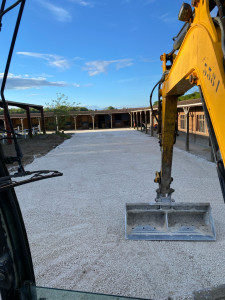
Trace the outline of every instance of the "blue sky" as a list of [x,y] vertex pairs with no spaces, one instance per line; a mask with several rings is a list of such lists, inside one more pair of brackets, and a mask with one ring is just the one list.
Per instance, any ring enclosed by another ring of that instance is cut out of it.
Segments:
[[[55,99],[58,92],[67,95],[70,102],[76,102],[84,106],[96,108],[104,108],[110,105],[117,107],[143,107],[149,105],[149,94],[154,84],[160,79],[162,71],[161,62],[159,58],[162,53],[172,51],[172,37],[176,35],[183,24],[177,18],[183,0],[170,1],[166,0],[56,0],[27,0],[17,40],[6,88],[5,95],[8,100],[45,105]],[[3,17],[3,26],[0,34],[1,48],[0,73],[4,73],[4,65],[11,37],[16,11],[9,13]]]

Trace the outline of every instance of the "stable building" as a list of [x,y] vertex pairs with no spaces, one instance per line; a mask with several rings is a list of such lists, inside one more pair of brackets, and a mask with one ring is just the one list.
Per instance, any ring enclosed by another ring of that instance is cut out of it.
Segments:
[[[8,101],[8,106],[16,106],[24,109],[24,114],[11,114],[11,118],[15,129],[22,130],[26,129],[29,130],[29,135],[32,136],[32,127],[38,127],[44,134],[46,130],[50,131],[59,130],[87,130],[100,129],[121,128],[128,128],[130,127],[142,131],[151,135],[156,135],[157,124],[156,117],[158,113],[156,105],[152,109],[148,107],[142,108],[129,108],[108,110],[82,111],[70,111],[63,115],[57,114],[57,115],[52,112],[44,112],[43,106],[31,104],[25,104],[16,102]],[[189,140],[195,142],[200,140],[208,142],[209,135],[201,101],[200,99],[192,99],[178,102],[177,109],[177,124],[180,134],[184,134],[186,137],[186,144],[188,149]],[[0,126],[7,128],[4,113],[0,117]],[[39,112],[34,112],[30,111],[30,108],[35,108]]]

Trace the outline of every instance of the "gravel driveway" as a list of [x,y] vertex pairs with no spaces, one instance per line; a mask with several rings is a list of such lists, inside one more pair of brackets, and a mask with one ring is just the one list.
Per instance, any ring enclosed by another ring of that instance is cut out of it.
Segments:
[[219,285],[224,283],[225,268],[225,209],[217,176],[215,164],[178,149],[174,150],[173,178],[174,198],[177,202],[211,202],[217,236],[217,242],[205,242],[131,241],[124,239],[124,215],[126,202],[154,202],[156,185],[153,181],[155,172],[160,170],[160,153],[157,139],[131,129],[130,130],[84,131],[77,133],[45,156],[35,159],[33,163],[27,166],[28,170],[47,169],[55,169],[63,172],[65,176],[34,183],[16,188],[17,193],[26,225],[34,263],[35,273],[38,285],[92,292],[112,294],[150,299],[164,299],[169,297],[186,300],[192,291]]

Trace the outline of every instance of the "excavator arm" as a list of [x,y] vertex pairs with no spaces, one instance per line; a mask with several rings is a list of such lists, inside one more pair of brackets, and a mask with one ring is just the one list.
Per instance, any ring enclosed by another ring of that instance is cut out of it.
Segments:
[[[194,12],[190,11],[186,25],[187,31],[186,35],[182,39],[182,43],[177,54],[174,49],[170,54],[164,54],[160,57],[163,63],[163,71],[164,75],[161,81],[162,109],[161,143],[162,149],[162,153],[161,172],[157,172],[155,181],[159,183],[156,201],[171,201],[171,194],[173,191],[170,187],[172,180],[171,173],[175,126],[177,113],[177,98],[186,92],[195,85],[199,86],[202,97],[203,105],[216,161],[223,194],[225,197],[224,186],[225,138],[224,139],[225,127],[225,123],[224,119],[225,113],[225,82],[224,53],[223,49],[225,44],[224,35],[224,29],[222,17],[223,11],[223,1],[205,0],[194,0],[191,5],[194,6]],[[219,17],[211,18],[209,10],[218,4]],[[188,4],[184,4],[186,8],[182,7],[179,17],[188,8]]]
[[[156,173],[155,182],[159,184],[156,198],[154,203],[126,203],[126,238],[138,240],[167,240],[198,241],[216,241],[216,236],[210,203],[195,202],[191,203],[175,203],[171,196],[174,191],[171,187],[172,178],[171,174],[172,168],[173,148],[176,137],[177,103],[178,97],[182,95],[195,85],[199,86],[202,97],[202,101],[208,126],[223,195],[225,200],[225,173],[224,169],[225,155],[225,123],[224,119],[225,113],[225,71],[224,67],[225,47],[225,13],[224,0],[192,0],[193,9],[189,4],[184,2],[177,18],[186,22],[175,39],[173,50],[168,54],[161,55],[163,66],[163,75],[161,79],[154,87],[150,96],[150,104],[154,89],[159,85],[158,117],[158,129],[161,151],[161,171]],[[212,18],[210,12],[214,7],[218,7],[218,17]]]

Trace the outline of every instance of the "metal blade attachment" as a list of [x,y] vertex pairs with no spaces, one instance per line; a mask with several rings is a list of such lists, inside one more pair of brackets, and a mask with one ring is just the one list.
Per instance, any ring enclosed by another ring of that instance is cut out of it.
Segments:
[[154,203],[126,204],[125,227],[125,238],[132,240],[166,240],[199,241],[216,241],[216,235],[211,211],[211,207],[209,203],[174,203]]

